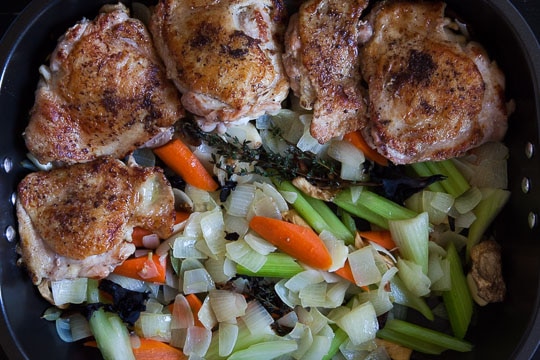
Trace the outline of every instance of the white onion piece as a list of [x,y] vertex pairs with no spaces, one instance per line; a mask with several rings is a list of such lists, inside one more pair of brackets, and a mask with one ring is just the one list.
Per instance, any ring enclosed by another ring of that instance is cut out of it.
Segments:
[[374,339],[376,334],[379,329],[376,312],[373,306],[370,302],[366,302],[352,308],[348,313],[343,315],[336,321],[337,325],[347,333],[352,343],[358,345]]
[[458,229],[469,228],[474,222],[477,218],[473,211],[469,211],[469,212],[456,216],[454,220],[454,224],[457,230]]
[[464,214],[473,210],[478,204],[482,199],[482,193],[478,187],[473,186],[455,200],[454,206],[458,213]]
[[399,258],[397,264],[400,273],[400,277],[404,284],[411,292],[417,296],[424,296],[429,294],[431,282],[428,276],[424,274],[421,266],[411,261]]
[[366,246],[353,252],[348,255],[348,258],[351,269],[356,285],[361,286],[365,286],[377,283],[381,280],[381,274],[376,264],[373,249],[371,246]]
[[295,311],[289,311],[284,315],[277,320],[278,324],[285,327],[294,328],[296,324],[300,324],[298,322],[298,317]]
[[294,204],[298,196],[299,195],[295,192],[284,191],[280,191],[280,192],[285,200],[290,204]]
[[344,163],[341,166],[340,172],[340,176],[343,180],[356,181],[361,181],[366,179],[362,165],[355,165]]
[[300,120],[299,116],[300,112],[294,111],[287,109],[281,109],[278,113],[272,116],[272,122],[277,128],[281,130],[281,134],[284,139],[290,143],[295,144],[299,141],[304,132],[304,124]]
[[450,263],[447,258],[443,258],[440,263],[442,273],[442,277],[436,281],[432,281],[432,283],[430,289],[433,291],[448,291],[451,289],[450,264]]
[[323,152],[328,146],[327,144],[325,145],[320,144],[316,139],[311,136],[310,130],[310,126],[313,116],[312,114],[302,114],[299,118],[303,125],[303,131],[302,135],[298,141],[296,146],[301,150],[305,152],[311,152],[315,154],[319,154]]
[[309,321],[304,321],[307,319],[303,319],[304,323],[309,326],[313,334],[319,334],[325,327],[328,323],[329,319],[324,315],[318,309],[314,307],[309,309]]
[[145,311],[151,313],[158,313],[162,312],[164,306],[158,301],[154,298],[151,298],[146,301],[146,306]]
[[344,280],[339,282],[329,285],[326,295],[327,300],[325,306],[328,308],[335,308],[341,305],[343,302],[347,293],[347,291],[351,285],[349,281]]
[[218,323],[217,319],[210,304],[210,297],[206,296],[200,309],[198,313],[198,318],[205,328],[210,329],[214,328]]
[[319,282],[321,283],[310,284],[306,286],[302,287],[298,293],[298,296],[301,302],[302,306],[307,307],[324,307],[326,304],[326,300],[327,282]]
[[172,319],[172,314],[158,314],[143,312],[141,312],[139,318],[135,324],[135,328],[137,335],[142,336],[140,337],[161,341],[169,342],[171,338],[171,329],[170,327]]
[[264,359],[274,359],[287,354],[294,352],[298,347],[297,343],[293,340],[275,340],[273,341],[259,342],[249,346],[248,348],[233,353],[228,359],[231,360]]
[[332,264],[328,271],[330,272],[334,271],[343,267],[347,259],[348,253],[348,248],[343,241],[338,239],[334,234],[326,230],[324,230],[318,235],[324,243],[329,252],[332,259]]
[[327,151],[328,155],[334,159],[342,163],[359,167],[365,160],[364,153],[355,146],[348,141],[342,140],[332,140],[329,144]]
[[312,345],[302,358],[302,359],[311,360],[324,358],[330,349],[332,339],[327,336],[321,335],[314,335],[313,338]]
[[285,284],[289,279],[282,279],[274,285],[274,289],[276,293],[284,304],[285,304],[291,308],[294,308],[295,306],[301,304],[297,294],[286,287]]
[[197,269],[189,270],[185,271],[183,275],[183,291],[185,294],[200,293],[206,292],[210,290],[215,288],[215,284],[212,278],[208,272],[203,268]]
[[203,259],[208,257],[197,249],[196,245],[198,241],[199,241],[197,237],[186,236],[180,235],[174,235],[173,252],[173,256],[176,258],[190,258]]
[[156,234],[151,234],[143,236],[142,241],[144,247],[148,249],[157,249],[161,243],[159,236]]
[[[262,145],[262,140],[260,135],[255,126],[250,122],[240,125],[236,125],[228,127],[226,133],[231,139],[237,138],[240,145],[245,142],[248,142],[247,146],[253,149],[258,148]],[[231,142],[228,138],[227,141]]]
[[295,292],[299,292],[303,288],[308,285],[320,283],[324,281],[324,279],[320,272],[316,270],[305,270],[295,275],[286,281],[284,285],[291,291]]
[[203,327],[197,326],[192,326],[187,329],[187,333],[185,343],[183,349],[182,348],[183,353],[193,358],[192,356],[199,356],[203,359],[210,345],[212,337],[212,331]]
[[351,188],[350,186],[351,201],[355,204],[358,200],[360,196],[363,189],[363,187],[361,186],[352,186]]
[[107,279],[119,285],[124,288],[132,291],[143,292],[147,290],[146,282],[142,280],[136,279],[131,278],[116,274],[112,273],[107,276]]
[[273,198],[263,193],[261,190],[257,189],[255,196],[253,200],[246,216],[248,220],[255,216],[259,216],[268,217],[281,220],[281,212],[278,207]]
[[213,289],[209,291],[209,297],[210,305],[215,315],[218,322],[229,321],[233,319],[244,315],[247,307],[247,303],[244,296],[241,294],[226,290]]
[[266,240],[250,232],[244,236],[244,239],[249,246],[255,251],[262,255],[267,255],[277,250],[275,246]]
[[235,190],[231,193],[223,205],[229,214],[235,216],[245,217],[252,202],[254,198],[256,189],[254,185],[244,184],[240,185],[237,185]]
[[90,337],[92,334],[87,320],[81,313],[75,313],[65,318],[58,318],[55,322],[57,333],[63,342],[73,342]]
[[389,311],[393,308],[393,304],[389,297],[390,293],[385,291],[372,291],[368,292],[363,292],[356,295],[361,303],[366,302],[370,302],[374,309],[377,316],[383,315]]
[[86,300],[87,292],[87,278],[78,278],[76,279],[67,279],[56,281],[51,281],[51,288],[54,304],[58,306],[70,303],[75,304],[80,304]]
[[62,309],[59,308],[55,306],[49,306],[45,311],[42,316],[42,318],[48,321],[54,321],[61,317],[62,313]]
[[310,328],[304,324],[299,322],[292,326],[294,326],[293,330],[286,335],[286,338],[295,340],[297,342],[298,346],[297,350],[292,354],[293,358],[298,359],[303,359],[306,353],[310,348],[313,344],[313,336],[312,332]]
[[239,237],[243,237],[247,233],[249,229],[249,223],[245,217],[234,216],[229,214],[230,213],[225,213],[224,216],[225,231],[230,234],[235,233],[239,235]]
[[231,354],[237,341],[239,332],[238,325],[224,322],[219,324],[218,334],[219,352],[219,356],[225,357]]
[[232,261],[225,257],[219,257],[215,259],[211,258],[207,259],[204,264],[206,269],[212,278],[215,283],[220,284],[224,283],[230,280],[234,276],[236,275],[236,265]]
[[166,255],[173,247],[175,238],[170,238],[166,240],[161,242],[160,246],[155,250],[155,252],[159,257]]
[[245,313],[242,318],[246,326],[252,334],[256,334],[260,333],[267,332],[270,326],[274,321],[274,320],[268,311],[256,300],[251,300],[247,305]]
[[266,256],[260,254],[252,249],[249,245],[244,239],[241,239],[236,241],[227,243],[226,248],[227,257],[251,271],[255,272],[259,271],[266,262]]
[[190,306],[187,300],[184,295],[178,294],[175,298],[173,305],[172,317],[171,324],[171,329],[186,329],[194,325],[194,316]]
[[222,253],[225,249],[225,226],[223,216],[221,211],[217,207],[217,210],[207,212],[203,214],[200,220],[200,225],[202,230],[202,234],[205,241],[209,249],[212,254],[217,254]]
[[283,212],[288,210],[289,208],[287,202],[281,193],[272,185],[267,183],[262,183],[261,187],[264,193],[269,196],[273,199],[279,211]]
[[151,250],[147,249],[136,249],[133,255],[134,255],[134,257],[138,258],[146,256],[148,256],[149,253],[151,253]]
[[193,206],[193,202],[189,196],[183,191],[179,189],[175,188],[173,188],[174,201],[174,205],[176,209],[186,209],[186,208],[190,211],[192,211]]

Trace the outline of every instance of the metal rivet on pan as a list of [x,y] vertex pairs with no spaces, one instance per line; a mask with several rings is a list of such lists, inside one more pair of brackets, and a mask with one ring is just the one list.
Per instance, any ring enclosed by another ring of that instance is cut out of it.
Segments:
[[6,156],[3,160],[2,165],[3,170],[7,173],[8,173],[12,170],[13,166],[13,163],[11,158],[7,157]]
[[530,228],[533,229],[537,224],[538,217],[536,213],[532,212],[530,212],[528,216],[528,223]]
[[525,154],[527,158],[531,159],[533,157],[535,148],[533,144],[529,142],[527,142],[525,149]]
[[521,188],[523,192],[524,193],[528,193],[530,190],[530,179],[526,177],[525,176],[522,180],[521,184]]
[[4,233],[4,237],[10,242],[14,240],[16,235],[16,232],[13,226],[9,225],[5,230]]
[[11,195],[10,200],[11,204],[14,205],[16,204],[17,197],[17,193],[15,192],[14,191]]

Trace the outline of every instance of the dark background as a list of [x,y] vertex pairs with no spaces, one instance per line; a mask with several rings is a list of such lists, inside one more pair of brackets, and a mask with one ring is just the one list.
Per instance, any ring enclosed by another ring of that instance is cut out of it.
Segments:
[[[540,39],[540,0],[510,0],[519,11],[530,26],[538,39]],[[12,0],[8,1],[4,0],[0,0],[0,35],[3,35],[17,15],[30,1],[28,0]],[[7,360],[6,357],[0,349],[0,360]],[[534,360],[540,360],[540,353],[534,357]]]

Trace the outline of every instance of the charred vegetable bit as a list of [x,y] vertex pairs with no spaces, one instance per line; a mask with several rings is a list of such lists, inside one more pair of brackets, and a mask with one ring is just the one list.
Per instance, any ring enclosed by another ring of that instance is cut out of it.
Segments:
[[145,292],[144,293],[128,290],[117,284],[107,279],[102,279],[98,287],[99,289],[111,295],[113,300],[113,304],[103,304],[102,307],[109,311],[117,313],[123,321],[131,325],[133,325],[139,317],[140,312],[146,309],[145,301],[149,299],[149,293]]

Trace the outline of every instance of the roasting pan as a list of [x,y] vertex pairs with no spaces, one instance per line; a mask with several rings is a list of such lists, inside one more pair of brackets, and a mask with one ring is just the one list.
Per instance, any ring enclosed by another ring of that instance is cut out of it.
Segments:
[[[475,345],[474,351],[466,354],[446,352],[439,359],[531,359],[540,340],[540,321],[538,312],[540,305],[540,150],[539,135],[540,113],[540,51],[538,42],[531,29],[513,5],[507,0],[448,0],[449,6],[462,16],[465,22],[473,25],[473,36],[482,42],[507,75],[507,92],[516,102],[516,111],[510,119],[510,127],[505,141],[510,150],[509,171],[509,188],[512,192],[511,200],[493,225],[493,231],[503,250],[503,271],[508,287],[507,299],[503,302],[478,309],[468,336]],[[106,0],[35,0],[30,3],[7,32],[0,44],[0,240],[0,344],[8,359],[97,359],[101,357],[97,350],[83,346],[79,343],[66,344],[59,339],[53,324],[39,318],[49,305],[41,298],[24,271],[16,266],[17,227],[13,204],[15,199],[14,189],[26,172],[20,164],[25,157],[25,149],[21,135],[28,119],[28,112],[33,102],[33,95],[38,79],[38,67],[45,62],[57,39],[67,28],[83,17],[93,18]],[[528,7],[540,14],[540,4],[533,0]]]

